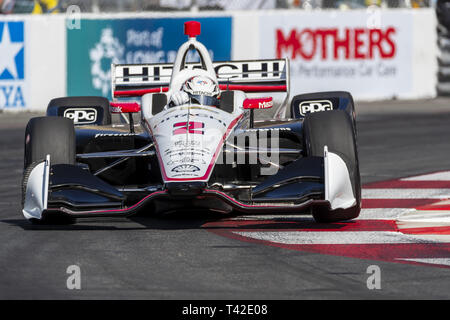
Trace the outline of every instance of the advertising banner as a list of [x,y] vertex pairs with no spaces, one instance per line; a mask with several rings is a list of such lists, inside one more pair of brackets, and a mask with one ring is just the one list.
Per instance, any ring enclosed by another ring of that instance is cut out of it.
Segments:
[[[209,49],[212,60],[227,60],[231,59],[232,25],[232,17],[222,17],[184,18],[137,18],[115,19],[82,19],[80,29],[67,29],[67,92],[69,96],[76,95],[97,95],[110,97],[111,77],[110,68],[112,63],[161,63],[174,61],[178,49],[187,39],[183,32],[184,21],[197,20],[202,24],[202,34],[197,38]],[[195,59],[195,55],[187,59]]]
[[25,41],[24,21],[0,21],[0,109],[7,110],[17,110],[24,109],[28,106],[27,89],[27,77],[25,65],[25,52],[26,48]]
[[270,14],[262,15],[259,19],[259,39],[261,58],[281,58],[288,57],[291,62],[291,82],[292,94],[319,91],[342,90],[349,91],[359,99],[392,98],[410,94],[413,89],[413,13],[403,11],[356,11],[323,11]]

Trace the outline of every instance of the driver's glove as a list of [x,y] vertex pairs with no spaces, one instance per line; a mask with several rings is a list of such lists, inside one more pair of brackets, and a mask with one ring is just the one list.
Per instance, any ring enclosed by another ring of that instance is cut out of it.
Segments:
[[172,101],[174,105],[182,105],[188,103],[189,99],[189,95],[186,92],[182,91],[178,91],[178,92],[173,93],[171,97],[171,103]]

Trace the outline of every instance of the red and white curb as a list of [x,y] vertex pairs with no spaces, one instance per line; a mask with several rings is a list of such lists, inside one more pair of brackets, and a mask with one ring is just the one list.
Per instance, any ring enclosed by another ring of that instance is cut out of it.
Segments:
[[362,210],[360,216],[353,221],[325,224],[315,223],[311,216],[305,215],[240,216],[235,218],[206,223],[202,226],[217,234],[239,240],[295,250],[357,258],[450,268],[450,170],[412,177],[368,184],[362,188]]

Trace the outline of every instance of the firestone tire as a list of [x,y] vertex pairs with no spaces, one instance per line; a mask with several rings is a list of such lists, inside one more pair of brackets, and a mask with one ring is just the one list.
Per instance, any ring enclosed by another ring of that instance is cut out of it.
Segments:
[[74,128],[73,121],[69,119],[61,117],[38,117],[30,119],[25,130],[24,163],[24,168],[26,168],[31,164],[45,159],[48,153],[51,159],[51,164],[75,164],[76,150],[75,132]]
[[[40,162],[45,159],[47,155],[50,155],[50,161],[51,165],[58,164],[75,164],[76,148],[75,134],[73,121],[69,119],[61,117],[37,117],[31,119],[28,123],[25,131],[24,162],[24,170],[22,184],[22,208],[25,202],[26,188],[28,182],[28,178],[33,168]],[[47,216],[40,220],[31,219],[30,222],[34,224],[69,224],[74,222],[74,219],[62,214],[56,214],[52,216]]]
[[356,134],[356,130],[353,126],[350,116],[344,110],[333,110],[308,114],[305,118],[303,126],[304,134],[304,140],[307,156],[316,156],[323,157],[324,151],[324,146],[327,146],[329,151],[339,155],[345,162],[349,171],[351,183],[356,200],[356,205],[347,209],[341,209],[331,210],[326,207],[317,207],[313,208],[313,216],[316,221],[325,223],[349,220],[358,217],[361,209],[361,184],[357,149]]

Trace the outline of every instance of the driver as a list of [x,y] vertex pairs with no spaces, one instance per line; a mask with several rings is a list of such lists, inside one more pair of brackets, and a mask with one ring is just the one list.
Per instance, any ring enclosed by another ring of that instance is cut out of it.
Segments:
[[183,85],[181,91],[173,93],[170,99],[171,104],[177,106],[185,104],[189,102],[202,105],[218,107],[219,106],[220,90],[218,85],[215,81],[210,78],[206,76],[194,76],[187,80]]

